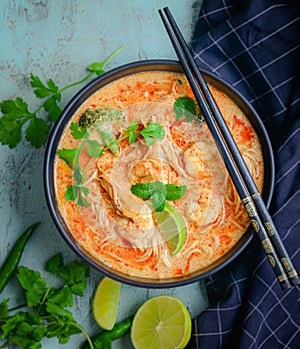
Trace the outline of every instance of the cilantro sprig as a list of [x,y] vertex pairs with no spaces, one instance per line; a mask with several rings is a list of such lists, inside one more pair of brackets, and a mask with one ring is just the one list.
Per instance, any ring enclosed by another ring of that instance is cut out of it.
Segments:
[[88,73],[83,79],[60,88],[57,85],[51,78],[44,83],[37,75],[31,74],[29,80],[34,93],[37,98],[43,100],[39,106],[32,111],[27,102],[20,97],[14,99],[4,100],[0,103],[0,110],[3,115],[0,119],[0,144],[7,145],[11,148],[15,148],[22,139],[22,130],[25,129],[25,139],[34,147],[38,148],[44,145],[47,139],[51,124],[56,122],[61,113],[61,108],[59,104],[62,98],[62,94],[65,90],[85,82],[94,75],[98,76],[104,73],[104,66],[125,47],[121,46],[102,62],[94,62],[87,67]]
[[[38,272],[23,266],[19,267],[18,279],[25,293],[26,301],[26,308],[22,310],[13,309],[9,311],[7,298],[0,303],[0,339],[4,341],[0,348],[5,348],[13,345],[17,345],[23,348],[37,349],[42,347],[41,342],[43,338],[57,337],[60,343],[67,343],[73,334],[82,333],[86,336],[91,348],[94,348],[91,340],[83,327],[76,322],[71,311],[67,308],[72,307],[74,303],[73,296],[82,296],[86,287],[89,270],[88,266],[84,263],[80,261],[73,261],[64,265],[62,254],[58,253],[48,260],[44,269],[52,274],[52,278],[48,286],[46,279]],[[59,286],[54,288],[53,284],[58,276],[61,281]]]
[[165,184],[160,181],[153,181],[155,182],[141,183],[137,183],[131,186],[131,192],[136,196],[143,199],[147,200],[151,198],[153,208],[158,212],[165,210],[166,200],[172,201],[179,200],[185,193],[188,188],[184,185]]
[[[135,143],[139,138],[143,139],[149,148],[155,141],[155,139],[162,140],[165,135],[165,131],[162,125],[156,122],[150,122],[147,126],[143,128],[137,122],[132,121],[128,127],[124,130],[124,134],[117,138],[116,135],[104,129],[101,120],[98,120],[98,124],[87,122],[88,128],[80,126],[80,122],[78,123],[73,122],[70,126],[71,133],[75,140],[83,140],[78,147],[67,149],[65,148],[56,150],[60,159],[64,160],[69,167],[73,170],[73,183],[67,187],[65,194],[65,199],[68,201],[74,201],[76,205],[81,207],[90,206],[90,204],[86,197],[89,193],[89,188],[83,185],[85,181],[84,174],[84,169],[80,168],[79,161],[80,155],[84,148],[87,147],[87,153],[91,158],[95,158],[99,157],[107,150],[111,151],[114,155],[118,155],[118,146],[120,142],[127,139],[130,144]],[[102,143],[99,142],[90,138],[90,134],[89,129],[91,125],[100,135]],[[117,115],[114,110],[110,110],[113,115]]]

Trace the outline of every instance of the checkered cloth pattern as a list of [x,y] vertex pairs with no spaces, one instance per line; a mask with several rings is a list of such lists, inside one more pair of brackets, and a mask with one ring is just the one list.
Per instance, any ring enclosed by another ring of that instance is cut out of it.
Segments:
[[[269,134],[274,152],[276,171],[274,193],[270,209],[271,214],[287,250],[296,268],[300,273],[300,76],[300,1],[264,0],[204,0],[196,27],[192,42],[192,52],[198,66],[213,72],[228,82],[248,100],[260,116]],[[283,292],[255,236],[242,255],[224,269],[206,280],[210,306],[194,322],[194,332],[188,348],[208,349],[256,349],[260,348],[267,349],[300,349],[300,290],[299,285]]]

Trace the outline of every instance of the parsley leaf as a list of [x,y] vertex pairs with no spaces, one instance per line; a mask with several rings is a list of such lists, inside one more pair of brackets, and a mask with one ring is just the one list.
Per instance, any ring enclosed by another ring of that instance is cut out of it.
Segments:
[[143,136],[146,142],[146,144],[148,147],[152,145],[154,143],[154,139],[158,139],[161,140],[163,139],[165,135],[165,131],[162,125],[156,122],[150,122],[143,130],[138,133],[142,136]]
[[[89,73],[83,79],[65,86],[61,90],[52,79],[47,79],[45,84],[37,75],[30,74],[30,83],[36,97],[44,100],[34,111],[30,112],[28,105],[20,96],[13,99],[0,102],[0,110],[3,115],[0,119],[0,144],[7,145],[11,148],[15,148],[22,139],[22,128],[27,121],[31,121],[25,133],[25,138],[33,147],[40,147],[44,145],[48,136],[49,126],[53,123],[57,121],[61,113],[61,109],[59,105],[62,98],[62,92],[74,86],[84,83],[95,74],[98,76],[104,73],[104,66],[117,54],[125,47],[123,45],[102,62],[95,62],[88,66]],[[47,117],[40,115],[43,109]]]
[[[124,130],[124,135],[118,138],[112,133],[102,129],[102,122],[95,124],[92,119],[92,113],[85,114],[89,109],[81,115],[85,116],[83,123],[71,123],[70,129],[74,139],[83,140],[77,148],[65,149],[65,148],[57,150],[57,154],[59,158],[66,162],[69,167],[73,170],[73,183],[66,188],[65,197],[66,200],[76,201],[76,205],[83,207],[90,206],[90,204],[86,197],[89,193],[89,189],[83,185],[84,183],[84,170],[82,170],[79,164],[80,155],[85,146],[87,146],[87,153],[92,158],[100,157],[106,150],[110,150],[114,155],[118,155],[118,145],[123,140],[128,139],[129,143],[134,143],[140,137],[144,138],[147,146],[151,146],[155,141],[155,139],[163,139],[165,135],[165,131],[162,125],[155,122],[151,122],[144,128],[140,130],[140,126],[134,121],[130,123],[129,127]],[[98,132],[104,145],[103,145],[96,140],[90,139],[89,127],[93,125]],[[102,110],[98,108],[96,115],[101,115]],[[119,116],[119,113],[115,112],[114,115]],[[154,196],[160,196],[158,193]],[[82,125],[87,125],[87,128]]]
[[57,150],[57,153],[60,159],[64,160],[68,166],[72,168],[73,166],[74,161],[77,150],[77,148],[73,148],[69,149],[64,148],[62,149]]
[[98,76],[104,73],[103,67],[116,55],[122,50],[123,50],[124,46],[122,46],[115,51],[108,57],[102,62],[95,62],[91,64],[88,66],[88,70],[95,73]]
[[48,127],[47,123],[42,119],[38,118],[32,118],[28,127],[26,130],[26,140],[33,146],[37,148],[41,146],[46,142],[48,135],[49,130]]
[[70,128],[72,135],[74,138],[75,139],[83,139],[85,137],[87,129],[83,127],[80,127],[78,123],[72,122],[70,126]]
[[53,96],[49,98],[43,103],[43,106],[46,112],[48,112],[48,120],[51,122],[56,122],[58,119],[62,111],[58,104],[57,104],[60,100],[57,99],[57,97]]
[[101,138],[104,144],[114,155],[118,155],[119,151],[118,150],[118,142],[115,135],[112,133],[102,130],[101,129],[100,134]]
[[73,299],[71,290],[69,286],[65,285],[63,288],[56,290],[52,290],[52,292],[49,292],[48,301],[49,303],[49,301],[53,303],[58,304],[65,307],[66,306],[73,306]]
[[27,103],[22,99],[22,98],[18,97],[14,100],[5,100],[0,103],[0,108],[5,117],[12,120],[19,118],[29,117],[29,119],[32,115],[33,114],[29,112]]
[[31,86],[34,88],[34,92],[37,97],[42,99],[48,97],[46,101],[42,105],[48,113],[48,120],[53,122],[57,121],[58,118],[61,112],[61,108],[56,104],[61,101],[61,93],[58,87],[52,79],[48,79],[45,85],[38,76],[31,74],[30,79]]
[[35,116],[29,112],[27,103],[21,98],[18,97],[14,100],[6,100],[0,103],[0,109],[4,116],[0,120],[0,143],[7,145],[11,148],[13,148],[18,144],[21,139],[21,131],[24,124],[29,120]]
[[58,86],[56,85],[52,79],[49,79],[46,83],[46,85],[44,85],[39,77],[35,75],[31,74],[30,77],[30,83],[34,90],[35,95],[39,98],[44,98],[50,95],[51,95],[55,94],[60,100],[60,95]]
[[38,305],[46,291],[46,281],[45,279],[41,277],[40,273],[36,271],[34,271],[26,267],[21,266],[19,269],[18,279],[25,291],[27,304],[29,307],[33,307]]
[[165,131],[162,125],[156,122],[150,122],[145,128],[138,132],[139,126],[134,120],[125,131],[125,134],[127,134],[129,139],[129,143],[135,143],[139,136],[141,136],[145,139],[147,147],[148,146],[149,147],[153,144],[155,140],[153,139],[157,139],[161,140],[163,139],[165,135]]
[[30,121],[25,133],[26,140],[31,143],[31,145],[35,147],[39,147],[44,144],[47,138],[48,134],[48,126],[46,122],[42,119],[37,117],[34,113],[29,112],[27,103],[21,98],[17,97],[14,101],[12,100],[7,100],[0,103],[0,109],[4,116],[0,120],[0,142],[7,145],[11,148],[13,148],[18,144],[21,139],[21,131],[23,126],[26,122],[30,120]]
[[47,261],[45,265],[45,269],[46,271],[58,274],[61,269],[63,266],[63,258],[62,253],[59,252],[53,256]]
[[[17,307],[11,310],[15,311],[11,316],[8,307],[8,300],[3,300],[0,304],[0,327],[1,335],[0,339],[5,342],[1,344],[1,348],[17,345],[26,349],[42,348],[41,342],[44,337],[57,337],[60,343],[67,343],[72,335],[81,332],[90,340],[86,332],[75,320],[71,311],[66,307],[70,307],[74,304],[73,297],[74,294],[82,296],[87,280],[89,270],[88,266],[81,261],[71,261],[70,263],[64,264],[62,253],[58,253],[47,261],[45,268],[48,272],[53,273],[53,277],[48,287],[39,272],[23,267],[19,268],[18,278],[22,287],[26,294],[27,304],[31,309],[24,311],[16,311]],[[52,287],[56,276],[60,276],[61,285],[57,287]]]
[[133,144],[132,143],[136,142],[137,139],[139,135],[137,132],[138,128],[139,128],[138,124],[134,121],[132,121],[129,126],[125,131],[125,133],[128,137],[129,143]]
[[8,299],[4,299],[0,304],[0,325],[6,321],[8,317],[9,314],[8,309],[8,301],[9,301]]
[[3,117],[0,121],[0,142],[4,145],[8,145],[10,149],[11,148],[14,148],[20,142],[21,138],[21,130],[24,123],[24,122],[17,120],[10,120],[7,118]]
[[87,143],[87,151],[89,156],[92,157],[98,157],[102,155],[103,153],[103,147],[98,141],[94,140],[88,140]]

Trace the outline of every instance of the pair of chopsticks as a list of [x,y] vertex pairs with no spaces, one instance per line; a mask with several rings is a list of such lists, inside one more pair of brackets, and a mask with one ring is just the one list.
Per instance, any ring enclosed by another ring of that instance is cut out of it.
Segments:
[[275,226],[255,183],[253,179],[218,107],[200,71],[197,66],[181,33],[168,7],[158,11],[182,66],[188,80],[218,149],[241,200],[249,216],[251,223],[261,242],[263,248],[280,284],[283,290],[300,283],[299,277],[280,238],[279,234]]

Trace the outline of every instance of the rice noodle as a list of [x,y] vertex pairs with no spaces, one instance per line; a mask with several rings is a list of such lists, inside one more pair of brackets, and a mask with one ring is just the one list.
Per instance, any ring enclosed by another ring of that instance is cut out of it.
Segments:
[[[151,122],[161,123],[165,131],[165,137],[148,147],[145,140],[140,137],[133,145],[126,140],[120,142],[117,157],[108,150],[99,158],[89,160],[86,153],[83,186],[90,190],[86,198],[91,203],[89,207],[80,208],[65,199],[65,191],[72,181],[72,170],[59,158],[56,162],[56,189],[57,201],[63,218],[80,245],[100,261],[119,271],[136,276],[148,276],[161,279],[189,274],[209,265],[225,254],[241,238],[250,222],[242,204],[222,161],[206,124],[201,124],[197,121],[188,122],[184,119],[176,120],[173,109],[173,102],[180,97],[193,96],[189,84],[183,74],[174,72],[145,72],[122,78],[105,86],[91,95],[75,113],[70,123],[78,121],[80,116],[86,109],[103,108],[110,108],[122,111],[121,121],[112,120],[105,125],[117,138],[126,134],[125,130],[132,121],[136,122],[140,128],[145,127]],[[158,181],[177,185],[185,185],[187,189],[185,194],[181,199],[170,202],[184,218],[187,236],[184,246],[178,254],[173,256],[153,216],[151,202],[135,197],[130,190],[131,185],[140,182],[144,183]],[[264,171],[262,154],[258,138],[246,117],[230,98],[213,86],[209,86],[214,96],[230,130],[234,132],[235,139],[248,167],[260,190],[262,189]],[[68,126],[58,148],[71,148],[79,145],[80,140],[74,140]],[[102,142],[98,133],[94,132],[90,138]],[[136,211],[140,206],[144,209]]]

